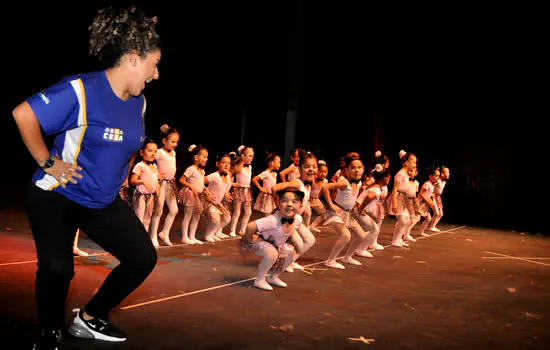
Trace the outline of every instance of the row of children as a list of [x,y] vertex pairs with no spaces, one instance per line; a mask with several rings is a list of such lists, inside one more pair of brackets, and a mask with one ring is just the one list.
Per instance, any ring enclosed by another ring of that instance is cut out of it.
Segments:
[[[135,188],[130,195],[126,185],[120,193],[127,198],[148,232],[154,245],[158,248],[160,240],[167,245],[172,245],[169,234],[181,203],[184,212],[181,224],[181,242],[187,244],[204,244],[196,236],[197,227],[202,214],[208,215],[204,241],[215,242],[228,237],[242,236],[241,247],[244,253],[254,252],[261,257],[255,287],[271,290],[270,285],[286,286],[278,276],[284,270],[291,272],[304,267],[296,261],[316,243],[314,233],[320,233],[320,227],[332,227],[339,236],[325,262],[328,267],[344,269],[344,264],[362,265],[354,256],[373,258],[371,251],[385,249],[377,241],[383,219],[389,214],[397,219],[392,240],[393,247],[405,247],[416,239],[410,234],[413,227],[423,218],[419,231],[421,235],[427,230],[438,231],[435,226],[442,216],[441,194],[449,174],[449,168],[429,168],[429,179],[420,189],[417,180],[416,155],[402,150],[399,155],[403,167],[395,175],[392,193],[388,197],[389,171],[389,159],[378,150],[375,155],[375,167],[367,173],[358,152],[351,152],[342,157],[340,169],[327,181],[328,166],[309,151],[294,150],[291,156],[292,164],[277,175],[281,165],[281,157],[275,153],[267,155],[267,169],[252,177],[253,147],[242,146],[235,152],[222,153],[216,157],[216,171],[206,175],[204,169],[208,161],[208,149],[199,145],[192,145],[187,149],[192,155],[193,164],[188,166],[176,183],[176,148],[179,142],[179,132],[164,124],[161,128],[161,149],[152,139],[145,141],[140,151],[141,160],[132,167],[128,183]],[[253,209],[263,213],[265,217],[248,223]],[[168,209],[161,232],[158,231],[165,204]],[[347,250],[341,264],[336,260],[346,245]],[[253,201],[252,184],[258,189],[258,194]],[[228,235],[222,230],[229,225]]]
[[[344,264],[363,265],[355,256],[373,258],[373,254],[368,250],[380,250],[384,248],[377,241],[381,224],[388,211],[397,218],[392,240],[392,247],[408,247],[407,241],[415,241],[410,232],[412,228],[424,216],[423,229],[431,222],[430,210],[440,219],[442,212],[441,197],[435,194],[434,189],[436,185],[442,190],[449,175],[448,167],[444,169],[445,176],[440,180],[440,170],[434,168],[417,196],[418,184],[415,180],[417,159],[414,154],[402,151],[400,155],[402,167],[395,176],[393,189],[389,197],[387,188],[391,177],[388,170],[389,164],[386,156],[384,163],[378,162],[372,171],[365,173],[363,163],[358,153],[352,151],[342,158],[342,166],[339,173],[329,182],[324,182],[320,187],[321,196],[317,198],[325,209],[321,216],[323,226],[333,228],[339,236],[324,263],[326,267],[345,269]],[[258,288],[272,291],[272,285],[283,287],[288,285],[279,278],[282,271],[292,271],[297,265],[296,260],[315,244],[315,237],[311,232],[312,226],[308,226],[306,217],[311,214],[312,205],[316,201],[311,199],[313,183],[319,180],[317,176],[319,162],[310,152],[301,153],[297,167],[296,178],[278,183],[271,187],[278,208],[273,214],[249,223],[245,235],[241,240],[241,248],[244,254],[252,252],[261,257],[254,285]],[[347,249],[341,263],[336,260],[347,245]]]

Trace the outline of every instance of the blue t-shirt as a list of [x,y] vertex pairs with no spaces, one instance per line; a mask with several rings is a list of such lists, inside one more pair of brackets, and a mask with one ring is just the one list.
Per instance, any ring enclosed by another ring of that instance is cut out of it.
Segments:
[[118,194],[127,173],[130,158],[140,147],[145,138],[144,123],[144,116],[146,104],[144,96],[130,97],[126,102],[117,97],[112,90],[104,71],[100,71],[64,78],[47,89],[36,94],[27,99],[46,135],[55,135],[51,155],[57,155],[66,162],[76,163],[82,167],[82,178],[75,184],[68,182],[65,188],[61,187],[55,178],[38,168],[31,179],[41,189],[60,193],[69,199],[89,208],[100,209],[112,203]]

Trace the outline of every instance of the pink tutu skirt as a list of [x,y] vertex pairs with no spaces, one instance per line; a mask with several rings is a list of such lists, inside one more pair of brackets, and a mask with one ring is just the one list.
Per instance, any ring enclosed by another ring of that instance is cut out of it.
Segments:
[[199,214],[203,211],[206,206],[207,202],[204,192],[199,193],[197,197],[189,187],[185,187],[179,192],[178,196],[179,202],[184,206],[194,207],[195,214]]
[[272,246],[278,250],[278,257],[273,265],[270,270],[270,272],[275,272],[279,273],[283,272],[286,267],[285,265],[285,261],[290,258],[294,256],[296,253],[295,249],[292,244],[286,242],[278,246],[275,246],[271,243],[263,240],[260,235],[254,234],[253,233],[252,237],[246,236],[248,235],[243,236],[239,242],[239,246],[242,254],[245,258],[250,252],[254,253],[265,249]]
[[252,200],[252,196],[251,189],[247,187],[234,187],[232,190],[232,197],[234,202],[237,201],[242,203],[247,202],[251,202]]
[[329,209],[326,213],[325,218],[323,225],[330,225],[338,223],[346,225],[348,227],[353,227],[356,223],[356,221],[352,214],[352,211],[343,210],[339,213]]
[[143,197],[146,205],[145,214],[146,217],[150,217],[152,215],[155,205],[157,197],[156,191],[155,193],[148,194],[144,194],[135,189],[133,193],[132,204],[133,210],[137,210],[139,203],[140,199]]
[[400,215],[405,216],[409,216],[414,217],[415,215],[415,211],[413,202],[415,198],[409,198],[405,193],[399,192],[398,191],[397,198],[397,206],[395,210],[391,209],[390,210],[390,214],[393,215],[398,216]]
[[423,217],[427,216],[430,212],[431,209],[427,202],[422,199],[423,198],[418,197],[416,198],[417,206],[417,213]]
[[254,209],[264,213],[270,214],[274,212],[276,208],[276,205],[273,197],[272,194],[262,192],[257,195],[256,202],[255,201]]
[[366,214],[370,216],[376,223],[380,223],[384,218],[385,217],[385,213],[384,202],[383,202],[379,200],[373,208],[367,211],[366,210]]

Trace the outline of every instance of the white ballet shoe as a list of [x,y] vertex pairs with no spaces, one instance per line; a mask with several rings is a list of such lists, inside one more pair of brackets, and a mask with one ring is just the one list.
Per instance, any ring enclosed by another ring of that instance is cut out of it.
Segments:
[[355,254],[362,257],[370,258],[374,258],[373,254],[366,250],[358,250],[360,251],[356,251]]
[[215,240],[214,236],[208,236],[210,237],[206,237],[205,240],[205,241],[210,242],[216,242],[216,238]]
[[294,271],[294,267],[293,269],[292,264],[290,265],[285,268],[285,272],[293,273]]
[[405,241],[416,242],[416,239],[411,236],[408,236],[404,238]]
[[430,235],[424,232],[420,234],[421,236],[425,237],[429,237]]
[[404,247],[401,242],[392,242],[391,246],[400,248]]
[[157,237],[155,236],[156,237],[152,237],[151,240],[152,243],[155,248],[158,248],[159,247],[159,243]]
[[194,240],[186,239],[182,239],[181,242],[183,244],[188,244],[192,245],[196,243],[195,242]]
[[377,243],[374,244],[369,247],[370,248],[376,250],[384,250],[384,246],[381,245]]
[[232,231],[229,233],[229,237],[235,237],[238,235],[234,232],[236,231]]
[[203,243],[203,242],[195,238],[193,238],[194,244],[197,244],[202,245]]
[[78,248],[73,248],[73,255],[81,256],[84,257],[89,256],[89,253],[86,252],[81,250]]
[[409,244],[408,243],[401,239],[401,240],[400,242],[403,247],[409,247]]
[[280,278],[271,276],[268,276],[266,279],[269,284],[272,285],[280,287],[285,288],[288,286],[286,282],[282,281]]
[[158,234],[158,236],[167,246],[171,246],[173,245],[168,235],[162,232]]
[[333,268],[345,270],[345,266],[341,264],[336,261],[332,260],[330,261],[328,260],[324,262],[324,264],[325,266]]
[[363,264],[357,260],[350,257],[346,259],[346,258],[342,260],[342,262],[347,264],[359,266]]
[[213,239],[215,239],[213,240],[217,242],[222,241],[222,238],[219,237],[215,235],[212,236]]
[[254,283],[254,287],[264,290],[271,291],[273,290],[273,288],[267,281],[263,280],[261,281],[255,280]]
[[298,270],[303,271],[304,269],[305,268],[301,265],[295,262],[291,263],[291,265],[294,270]]

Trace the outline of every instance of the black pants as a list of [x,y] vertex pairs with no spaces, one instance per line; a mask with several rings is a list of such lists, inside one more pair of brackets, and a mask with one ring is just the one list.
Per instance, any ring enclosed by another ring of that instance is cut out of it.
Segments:
[[128,205],[119,196],[113,203],[102,209],[91,209],[78,204],[57,193],[42,190],[31,183],[27,190],[26,207],[36,247],[38,263],[35,288],[39,322],[42,328],[62,328],[65,321],[65,305],[71,281],[74,275],[74,259],[72,251],[73,243],[77,229],[82,229],[87,236],[120,261],[119,265],[113,269],[97,292],[84,308],[88,314],[95,317],[106,318],[109,311],[118,305],[146,279],[156,265],[157,254],[143,225]]

